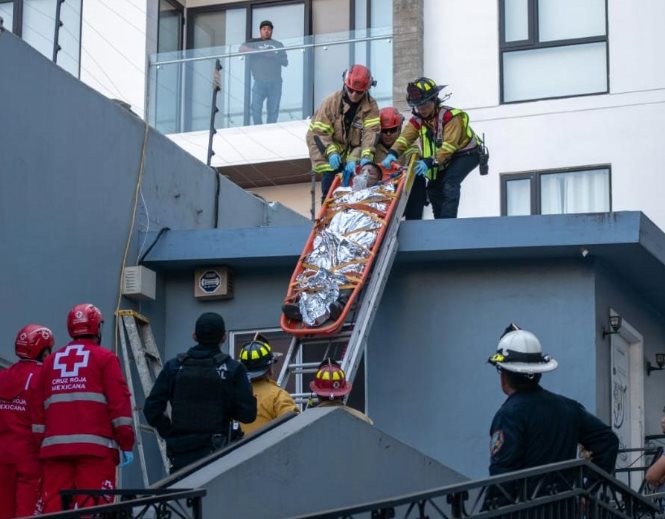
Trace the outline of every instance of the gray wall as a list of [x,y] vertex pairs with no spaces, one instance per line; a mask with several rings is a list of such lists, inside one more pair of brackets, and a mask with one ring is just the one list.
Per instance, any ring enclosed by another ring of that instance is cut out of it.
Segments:
[[[0,241],[3,252],[0,256],[0,306],[4,312],[0,325],[0,357],[14,359],[13,345],[16,333],[27,322],[38,322],[53,329],[58,347],[67,342],[66,313],[75,303],[92,302],[103,311],[106,321],[104,344],[113,348],[113,315],[117,302],[125,245],[129,235],[130,245],[126,265],[135,265],[159,228],[184,229],[253,227],[302,223],[307,219],[279,205],[268,205],[220,175],[218,222],[215,221],[217,174],[157,132],[149,129],[144,150],[145,125],[143,121],[66,73],[9,32],[0,32]],[[164,341],[164,319],[169,314],[162,298],[139,305],[123,299],[121,308],[134,307],[150,316],[158,343]],[[133,203],[143,155],[145,159],[141,191],[134,229],[129,233]],[[125,486],[140,486],[137,461],[125,475]],[[164,284],[159,280],[158,294],[164,293]],[[141,398],[137,380],[137,398]]]
[[[474,478],[487,475],[489,427],[493,415],[505,398],[500,389],[496,372],[485,362],[493,351],[505,326],[512,321],[542,337],[544,349],[560,362],[560,369],[544,377],[543,386],[579,400],[593,412],[598,408],[594,375],[596,369],[594,283],[593,263],[574,260],[539,260],[518,262],[421,264],[397,263],[391,275],[368,343],[368,412],[381,429],[459,472]],[[272,269],[240,269],[235,276],[235,298],[227,301],[198,302],[192,297],[193,271],[169,273],[166,288],[166,356],[170,357],[190,346],[194,319],[203,311],[218,311],[225,317],[228,329],[236,331],[279,326],[279,310],[291,272],[290,268],[279,267]]]
[[511,320],[541,337],[544,350],[560,362],[559,370],[543,376],[543,386],[579,400],[592,411],[596,410],[594,320],[593,273],[589,264],[571,260],[481,264],[398,264],[392,274],[368,345],[368,412],[379,428],[452,468],[472,478],[486,477],[489,460],[489,428],[493,415],[505,399],[500,389],[497,372],[485,362],[495,350],[499,337]]
[[194,273],[190,270],[169,275],[166,291],[166,319],[165,358],[169,358],[193,345],[191,336],[196,319],[201,313],[209,311],[218,312],[224,317],[228,331],[239,331],[279,327],[280,308],[286,292],[292,269],[281,267],[257,271],[246,269],[233,269],[234,299],[213,301],[198,301],[193,297]]
[[[596,337],[599,361],[597,377],[600,399],[607,408],[604,414],[609,415],[610,395],[611,391],[610,380],[610,336],[602,338],[602,327],[608,328],[608,317],[610,307],[618,313],[643,336],[644,362],[649,361],[655,365],[655,352],[665,352],[665,341],[664,316],[653,307],[645,302],[640,293],[636,292],[622,276],[622,272],[610,269],[601,263],[597,268],[596,279]],[[665,371],[656,371],[644,377],[645,419],[644,430],[646,435],[661,434],[660,422],[665,404]]]
[[[134,193],[141,161],[145,127],[143,121],[83,84],[39,54],[11,33],[3,32],[0,36],[0,61],[3,71],[0,75],[0,240],[4,248],[0,259],[0,278],[3,318],[0,322],[0,356],[13,359],[13,342],[17,330],[27,322],[39,322],[53,328],[58,345],[67,341],[65,322],[66,313],[72,305],[89,300],[99,306],[107,317],[106,343],[112,342],[112,316],[116,303],[122,259],[130,224]],[[166,226],[175,229],[214,228],[216,173],[192,157],[159,133],[149,130],[146,150],[142,193],[127,264],[132,266],[151,241],[137,237],[141,230],[154,231]],[[304,218],[278,205],[270,207],[221,176],[219,227],[254,227],[268,224],[283,225],[304,222]],[[159,324],[161,309],[155,303],[142,305],[141,310],[149,310]]]
[[280,518],[319,512],[323,510],[360,504],[461,482],[465,479],[460,475],[339,408],[315,409],[310,410],[261,436],[173,485],[178,488],[205,488],[208,492],[203,504],[205,518],[229,517],[248,519]]

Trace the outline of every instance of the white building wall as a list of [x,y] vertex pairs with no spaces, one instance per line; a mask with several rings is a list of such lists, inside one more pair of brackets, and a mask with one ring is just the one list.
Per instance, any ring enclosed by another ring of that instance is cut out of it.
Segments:
[[107,97],[121,100],[131,105],[132,110],[142,117],[144,113],[147,57],[146,52],[148,47],[147,24],[156,24],[154,17],[148,15],[148,5],[153,4],[155,0],[125,0],[119,1],[97,0],[84,0],[82,7],[81,52],[80,60],[81,64],[80,79]]
[[[659,190],[664,173],[659,153],[661,136],[665,134],[665,68],[662,64],[665,47],[660,21],[665,20],[665,3],[661,0],[640,0],[638,10],[632,2],[608,0],[608,29],[610,76],[610,94],[500,105],[499,37],[498,2],[494,0],[463,2],[456,0],[424,0],[425,37],[423,73],[450,87],[452,105],[468,110],[475,131],[486,135],[491,154],[489,177],[480,177],[476,170],[463,183],[459,217],[494,216],[500,214],[500,174],[600,164],[611,165],[612,210],[642,210],[661,227],[665,229],[665,208],[660,203]],[[112,3],[100,0],[85,0],[83,10],[81,68],[81,79],[106,95],[128,102],[134,111],[143,116],[146,79],[146,54],[155,48],[156,0],[126,0]],[[236,164],[257,163],[307,157],[304,139],[307,121],[297,121],[292,123],[220,130],[214,141],[213,165],[220,167]],[[262,196],[282,201],[309,216],[309,206],[301,203],[310,185],[257,189]],[[205,162],[207,147],[207,131],[170,136],[192,154]],[[188,0],[187,6],[209,4],[211,0]]]
[[451,105],[468,110],[475,131],[486,134],[491,153],[489,177],[479,177],[475,171],[464,181],[459,217],[500,215],[500,195],[499,174],[535,170],[602,164],[609,164],[612,169],[612,210],[642,210],[661,227],[665,229],[665,209],[660,202],[660,188],[665,172],[658,153],[665,130],[665,69],[662,65],[665,41],[659,34],[665,14],[665,2],[654,0],[641,1],[639,10],[631,3],[615,0],[608,0],[608,26],[610,77],[610,94],[603,95],[499,105],[499,62],[498,1],[463,2],[452,0],[425,0],[425,74],[442,83],[448,84],[452,94]]

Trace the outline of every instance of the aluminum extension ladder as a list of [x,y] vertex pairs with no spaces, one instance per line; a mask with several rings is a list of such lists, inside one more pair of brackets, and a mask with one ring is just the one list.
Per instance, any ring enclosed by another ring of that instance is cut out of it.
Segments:
[[136,402],[131,366],[133,359],[145,398],[150,392],[156,379],[162,368],[162,362],[152,331],[149,321],[146,317],[132,310],[117,310],[116,319],[126,377],[131,395],[132,415],[136,430],[136,445],[139,458],[143,481],[146,487],[150,485],[143,443],[143,433],[150,433],[154,435],[158,446],[166,474],[169,474],[170,463],[167,456],[165,442],[152,427],[141,423],[141,414]]
[[[295,390],[291,395],[301,408],[317,397],[304,386],[304,375],[315,373],[322,360],[329,357],[338,361],[346,375],[347,381],[353,382],[366,348],[367,341],[398,247],[397,236],[401,219],[413,184],[414,176],[413,159],[405,173],[407,176],[403,190],[387,229],[378,255],[366,285],[354,311],[351,322],[347,322],[337,334],[325,337],[313,336],[293,336],[283,362],[277,382],[280,387],[286,389],[291,374],[295,375]],[[324,347],[323,357],[317,362],[305,362],[305,351]]]

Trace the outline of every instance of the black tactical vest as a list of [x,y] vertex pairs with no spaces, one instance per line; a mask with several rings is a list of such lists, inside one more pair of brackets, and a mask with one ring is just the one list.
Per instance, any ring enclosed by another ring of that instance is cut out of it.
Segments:
[[200,359],[194,358],[184,353],[177,356],[180,366],[175,377],[173,396],[171,403],[173,428],[175,433],[216,433],[227,434],[229,425],[228,412],[229,397],[231,380],[227,362],[230,358],[227,354],[220,352],[214,356]]

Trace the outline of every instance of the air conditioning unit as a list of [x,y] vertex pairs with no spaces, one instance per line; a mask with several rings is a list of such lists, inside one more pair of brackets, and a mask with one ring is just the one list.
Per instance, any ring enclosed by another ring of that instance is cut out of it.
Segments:
[[230,269],[224,266],[218,266],[199,269],[195,270],[194,283],[194,296],[200,300],[225,299],[229,299],[233,297],[233,287]]
[[123,271],[123,284],[122,295],[132,299],[150,299],[154,300],[156,297],[156,273],[148,268],[141,266],[134,266],[130,267],[125,267]]

